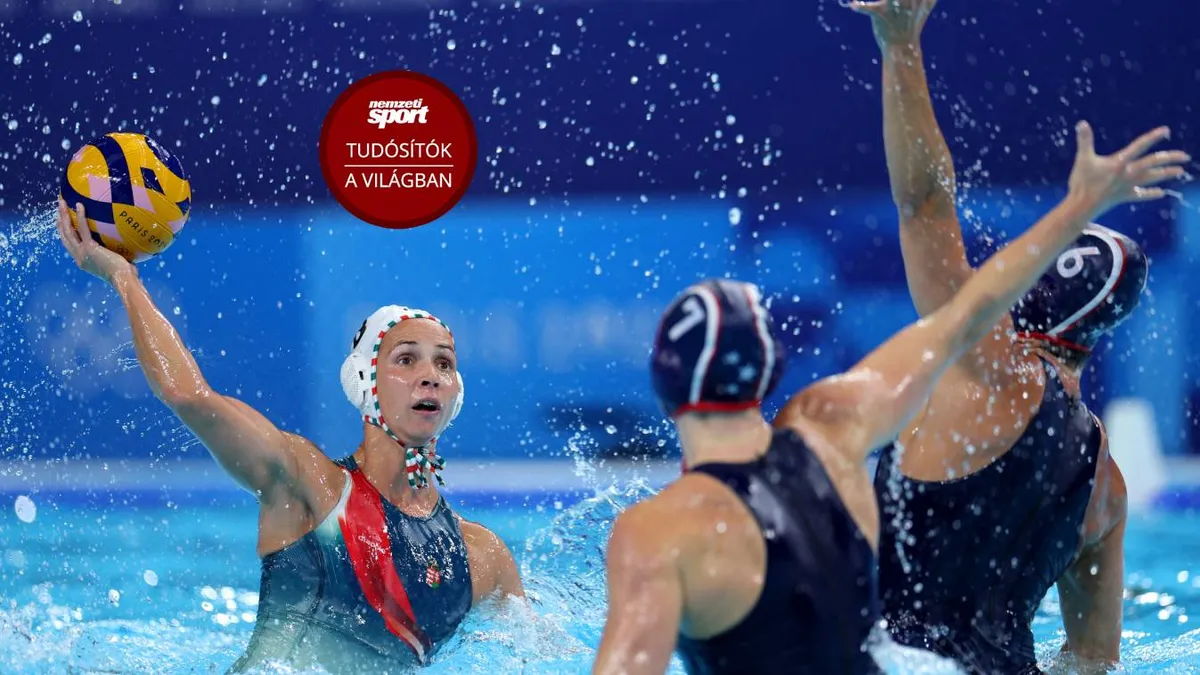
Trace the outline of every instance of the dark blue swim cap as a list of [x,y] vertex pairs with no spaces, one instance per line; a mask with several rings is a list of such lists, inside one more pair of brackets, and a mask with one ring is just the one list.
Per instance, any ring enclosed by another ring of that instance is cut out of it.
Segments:
[[786,349],[776,334],[773,320],[762,303],[762,297],[757,287],[749,283],[727,280],[707,280],[690,287],[672,301],[661,318],[653,347],[650,365],[655,392],[665,412],[673,417],[689,412],[736,412],[757,406],[777,385],[785,369],[787,357]]
[[1147,280],[1148,262],[1141,248],[1131,239],[1111,229],[1092,224],[1057,260],[1011,312],[1017,334],[1043,339],[1088,354],[1098,341],[1126,319],[1138,305]]

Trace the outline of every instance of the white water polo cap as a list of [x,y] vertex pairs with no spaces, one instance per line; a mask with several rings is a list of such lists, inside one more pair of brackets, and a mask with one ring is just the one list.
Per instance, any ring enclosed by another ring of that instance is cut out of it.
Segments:
[[[377,390],[377,364],[378,354],[383,338],[392,327],[405,320],[420,319],[435,321],[453,335],[448,326],[429,312],[404,306],[388,305],[378,309],[363,322],[353,338],[350,353],[341,365],[340,378],[344,393],[366,421],[381,428],[400,444],[405,444],[388,426],[382,415]],[[443,462],[429,449],[418,448],[419,453],[406,446],[410,483],[417,487],[424,485],[422,467],[431,469],[436,474]],[[449,417],[436,431],[434,441],[460,413],[464,400],[464,389],[461,373],[456,370],[455,376],[459,385],[459,390]]]

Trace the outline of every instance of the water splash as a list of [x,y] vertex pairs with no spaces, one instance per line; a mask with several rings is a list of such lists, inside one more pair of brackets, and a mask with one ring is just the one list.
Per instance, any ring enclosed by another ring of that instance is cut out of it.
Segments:
[[[0,231],[0,264],[7,268],[22,267],[28,270],[44,259],[48,249],[57,248],[61,246],[56,234],[57,212],[57,204],[52,204],[36,211],[28,220],[15,226],[6,234]],[[6,292],[14,287],[6,283]],[[6,298],[6,309],[11,300]],[[6,271],[6,276],[11,275],[12,271]],[[8,283],[12,282],[13,278],[9,276]]]

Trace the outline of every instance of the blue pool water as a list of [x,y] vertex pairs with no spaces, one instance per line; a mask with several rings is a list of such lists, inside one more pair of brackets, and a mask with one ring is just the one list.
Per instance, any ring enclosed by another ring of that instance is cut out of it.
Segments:
[[[221,673],[238,656],[253,628],[259,568],[254,552],[256,515],[253,502],[243,494],[229,491],[182,504],[121,494],[104,495],[99,506],[44,493],[18,503],[8,494],[0,528],[0,673]],[[511,606],[476,612],[429,673],[587,673],[604,618],[603,549],[612,517],[624,506],[648,493],[644,485],[572,502],[565,497],[532,500],[530,506],[494,504],[477,498],[458,505],[461,513],[496,530],[510,546],[523,569],[527,588],[534,601],[532,616]],[[1124,650],[1126,673],[1200,673],[1200,516],[1162,513],[1135,517],[1129,528]],[[1053,591],[1044,603],[1035,627],[1041,660],[1045,663],[1062,644],[1061,624]],[[892,649],[880,652],[892,672],[956,672],[933,660]]]

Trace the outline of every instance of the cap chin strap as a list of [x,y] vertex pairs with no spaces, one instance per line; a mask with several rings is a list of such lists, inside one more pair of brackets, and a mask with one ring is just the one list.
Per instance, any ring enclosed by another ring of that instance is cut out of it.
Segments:
[[382,429],[405,450],[405,469],[408,482],[411,488],[421,489],[429,486],[428,474],[434,476],[439,486],[444,486],[445,482],[441,475],[445,465],[444,459],[437,454],[436,449],[437,437],[430,439],[429,443],[423,446],[409,446],[394,433],[382,417],[376,418],[364,415],[363,420]]
[[410,447],[391,429],[383,418],[377,390],[377,362],[380,345],[388,330],[402,321],[412,319],[425,319],[437,322],[450,332],[447,325],[428,312],[403,306],[389,305],[377,310],[363,322],[352,343],[351,352],[343,362],[340,375],[342,387],[348,399],[362,415],[364,421],[380,428],[405,449],[405,469],[410,487],[418,489],[428,487],[428,475],[433,475],[439,485],[446,485],[440,473],[444,470],[445,461],[436,453],[436,440],[461,411],[464,395],[461,373],[454,373],[459,385],[459,391],[448,418],[426,445]]
[[1091,354],[1092,350],[1085,346],[1049,334],[1034,332],[1025,332],[1017,331],[1017,336],[1021,338],[1042,341],[1081,353],[1083,355],[1087,356]]

